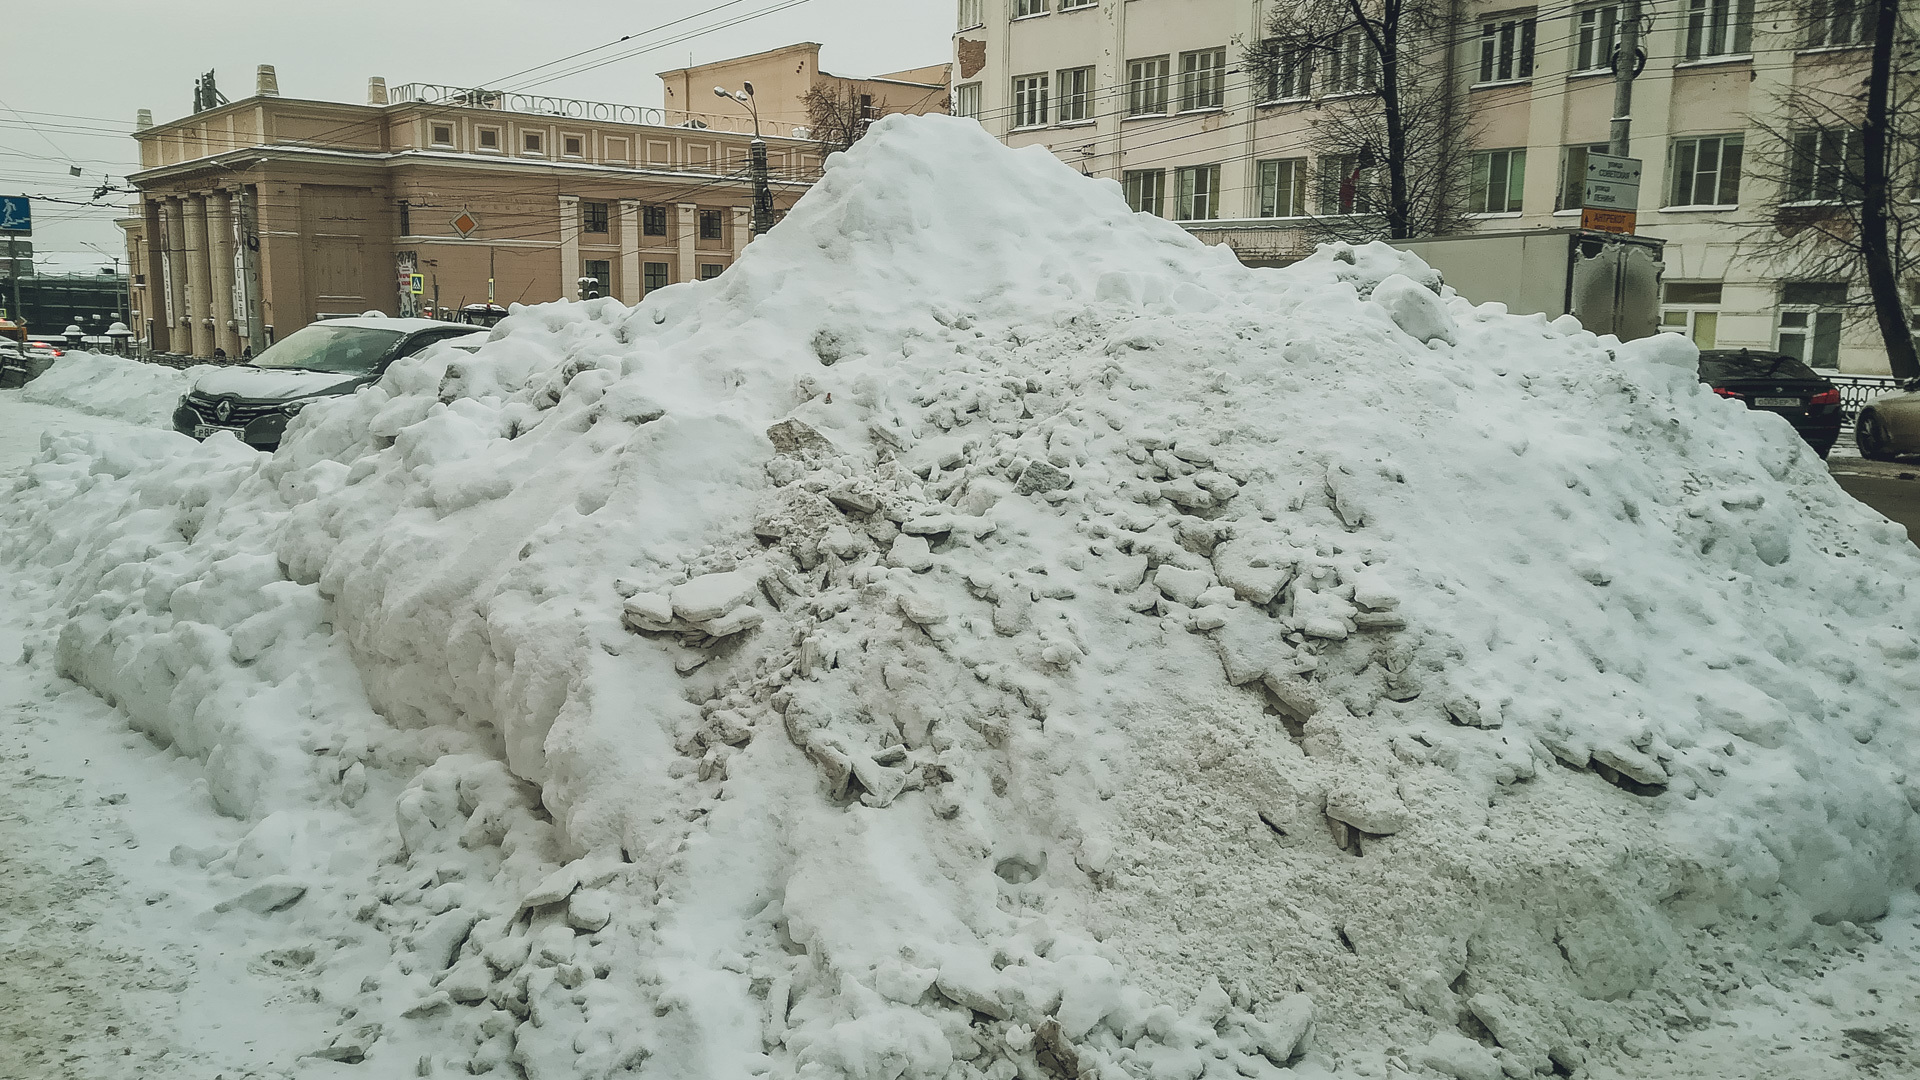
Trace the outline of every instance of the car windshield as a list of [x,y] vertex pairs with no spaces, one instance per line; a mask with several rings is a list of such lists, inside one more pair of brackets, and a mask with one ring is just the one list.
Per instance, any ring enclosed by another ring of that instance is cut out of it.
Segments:
[[272,369],[304,369],[348,375],[373,374],[378,363],[402,335],[397,331],[356,326],[332,325],[323,322],[311,324],[269,347],[252,361],[253,366]]
[[1757,378],[1818,379],[1817,375],[1795,358],[1782,354],[1766,352],[1702,352],[1698,369],[1703,380],[1716,384],[1724,381]]

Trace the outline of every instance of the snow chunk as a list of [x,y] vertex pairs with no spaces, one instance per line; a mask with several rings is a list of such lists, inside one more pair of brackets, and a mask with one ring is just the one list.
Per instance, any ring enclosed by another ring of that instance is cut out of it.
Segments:
[[719,618],[751,600],[759,588],[760,574],[742,570],[702,575],[672,589],[669,595],[674,615],[690,622],[704,622]]
[[1394,274],[1381,281],[1372,292],[1371,301],[1386,309],[1389,316],[1401,329],[1423,343],[1442,341],[1450,345],[1458,343],[1458,328],[1436,292],[1401,274]]

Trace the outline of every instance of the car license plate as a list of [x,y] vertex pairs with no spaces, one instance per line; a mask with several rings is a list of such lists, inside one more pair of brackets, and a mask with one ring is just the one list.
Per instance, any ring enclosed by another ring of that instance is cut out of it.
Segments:
[[203,440],[220,431],[227,431],[238,435],[241,429],[236,427],[203,424],[199,424],[194,427],[194,438]]
[[1802,399],[1794,397],[1757,397],[1753,400],[1755,406],[1763,408],[1783,408],[1800,407],[1803,403]]

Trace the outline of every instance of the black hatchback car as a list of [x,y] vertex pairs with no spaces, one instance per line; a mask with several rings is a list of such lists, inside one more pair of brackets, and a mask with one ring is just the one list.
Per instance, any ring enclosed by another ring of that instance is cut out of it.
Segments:
[[348,394],[379,379],[394,360],[417,353],[436,342],[488,333],[485,327],[428,320],[366,316],[311,323],[266,349],[247,364],[218,370],[200,377],[180,402],[173,417],[176,430],[201,440],[225,429],[257,449],[276,449],[290,418],[315,401]]
[[1776,352],[1742,349],[1738,350],[1705,350],[1700,353],[1699,378],[1719,396],[1742,401],[1750,409],[1782,415],[1820,456],[1826,457],[1838,438],[1842,422],[1840,396],[1836,387],[1793,357]]

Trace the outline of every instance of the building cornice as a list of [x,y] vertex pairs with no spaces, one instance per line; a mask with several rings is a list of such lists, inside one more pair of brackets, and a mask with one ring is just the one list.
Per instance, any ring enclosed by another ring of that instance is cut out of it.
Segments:
[[[595,163],[521,159],[507,156],[489,157],[415,149],[389,152],[359,152],[281,144],[236,150],[131,174],[126,177],[136,188],[211,171],[225,173],[244,171],[275,160],[333,164],[354,167],[392,169],[414,164],[479,171],[515,170],[525,172],[549,172],[557,176],[620,178],[650,178],[678,182],[730,182],[746,185],[751,182],[746,176],[659,168],[613,166]],[[802,190],[812,185],[804,181],[771,179],[771,187]]]

